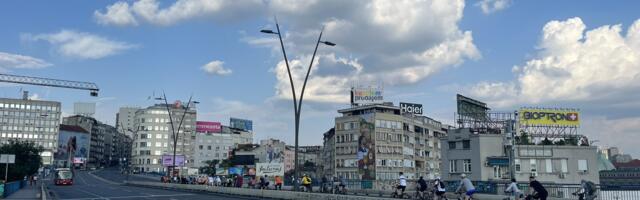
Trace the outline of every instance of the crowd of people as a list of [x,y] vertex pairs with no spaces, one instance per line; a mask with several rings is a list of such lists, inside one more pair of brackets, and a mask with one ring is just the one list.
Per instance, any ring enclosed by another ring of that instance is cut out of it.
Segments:
[[166,176],[162,176],[160,181],[164,183],[191,184],[224,187],[234,187],[241,188],[246,186],[246,188],[265,189],[270,189],[281,190],[284,183],[282,176],[275,176],[272,178],[266,175],[262,176],[256,176],[250,177],[246,182],[244,177],[238,175],[216,176],[212,176],[201,175],[197,176],[182,176],[180,177],[176,176],[172,177]]

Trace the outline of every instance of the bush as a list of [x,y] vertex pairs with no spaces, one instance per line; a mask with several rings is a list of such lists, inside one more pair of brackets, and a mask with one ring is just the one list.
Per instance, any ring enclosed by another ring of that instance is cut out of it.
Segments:
[[[38,170],[42,165],[42,158],[40,157],[40,153],[43,152],[43,148],[39,146],[32,142],[24,141],[10,140],[8,144],[0,145],[0,154],[15,154],[15,164],[9,164],[8,179],[9,182],[18,180],[22,180],[24,176],[32,175],[38,172]],[[0,164],[3,169],[5,164]]]

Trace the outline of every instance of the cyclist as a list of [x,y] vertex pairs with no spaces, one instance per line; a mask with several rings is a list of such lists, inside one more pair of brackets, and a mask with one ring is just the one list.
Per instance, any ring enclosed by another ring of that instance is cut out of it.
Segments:
[[579,196],[579,200],[591,200],[595,199],[596,195],[594,194],[596,193],[595,184],[592,183],[594,182],[583,180],[581,182],[581,189],[573,194]]
[[442,198],[442,199],[446,199],[444,196],[444,195],[446,191],[444,182],[442,182],[440,177],[436,177],[435,182],[434,180],[435,194],[436,194],[434,199],[437,199],[435,200]]
[[521,197],[522,199],[523,194],[521,190],[518,189],[517,183],[515,178],[513,178],[512,177],[511,182],[508,187],[508,188],[505,189],[505,193],[510,193],[512,194],[510,195],[515,197],[515,200],[520,200]]
[[312,188],[311,184],[312,182],[311,178],[307,175],[305,174],[303,177],[302,182],[303,186],[307,189],[308,192],[312,192]]
[[417,181],[418,185],[418,192],[419,190],[418,194],[421,196],[423,196],[425,191],[426,191],[427,187],[427,183],[423,178],[423,176],[420,176],[418,182]]
[[461,179],[460,185],[459,186],[456,190],[456,192],[460,192],[462,188],[463,190],[464,188],[464,200],[468,200],[472,199],[473,194],[476,192],[475,188],[471,181],[466,177],[466,173],[465,175],[464,173],[460,175]]
[[539,181],[536,180],[534,176],[530,176],[529,179],[530,179],[529,190],[529,194],[526,199],[528,200],[533,199],[547,200],[548,193],[546,189],[542,185]]
[[399,172],[399,183],[394,193],[397,194],[398,190],[401,190],[401,192],[399,196],[402,197],[404,196],[404,194],[407,184],[406,178],[403,174],[403,172]]

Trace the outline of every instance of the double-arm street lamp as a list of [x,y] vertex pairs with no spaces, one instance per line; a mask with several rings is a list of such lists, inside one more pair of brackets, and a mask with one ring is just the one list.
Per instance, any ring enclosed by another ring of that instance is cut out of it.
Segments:
[[322,35],[324,27],[321,29],[311,60],[308,68],[306,74],[299,99],[297,97],[288,60],[282,38],[277,19],[275,20],[277,31],[276,33],[272,30],[262,30],[259,32],[270,34],[277,34],[279,39],[287,70],[290,82],[293,98],[294,110],[295,132],[294,162],[294,180],[294,188],[296,191],[299,190],[298,185],[299,172],[298,161],[298,152],[299,130],[301,108],[303,97],[307,82],[315,57],[318,47],[320,43],[330,46],[334,46],[337,44],[327,41],[322,41]]
[[[173,161],[172,168],[167,170],[170,176],[174,173],[170,173],[175,169],[176,163],[176,155],[177,145],[178,135],[177,135],[180,131],[182,124],[191,104],[191,103],[196,104],[200,103],[197,101],[192,101],[192,94],[190,97],[184,109],[184,111],[178,125],[177,130],[175,129],[173,119],[169,105],[167,101],[166,95],[163,91],[163,97],[158,97],[154,99],[159,100],[164,100],[165,106],[167,110],[168,113],[171,126],[173,145]],[[185,157],[185,161],[186,159],[186,155],[184,155]],[[184,154],[184,149],[182,153]]]

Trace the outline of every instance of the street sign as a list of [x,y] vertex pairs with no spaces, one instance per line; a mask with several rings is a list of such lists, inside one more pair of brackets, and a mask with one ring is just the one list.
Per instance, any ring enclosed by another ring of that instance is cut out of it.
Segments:
[[6,163],[11,164],[15,163],[15,154],[0,154],[0,163]]

